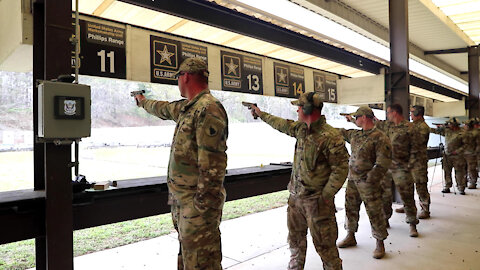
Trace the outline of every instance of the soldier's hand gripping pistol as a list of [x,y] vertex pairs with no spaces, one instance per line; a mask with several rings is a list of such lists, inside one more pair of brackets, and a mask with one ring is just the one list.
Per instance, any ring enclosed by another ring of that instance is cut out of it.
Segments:
[[348,122],[352,122],[355,123],[355,121],[353,121],[353,118],[351,113],[340,113],[340,115],[345,117],[346,118]]
[[143,95],[145,92],[145,90],[137,90],[139,91],[134,91],[130,92],[130,95],[135,98],[136,103],[137,107],[139,104],[138,100],[134,97],[138,95]]
[[251,110],[253,115],[254,119],[257,119],[258,117],[258,115],[256,114],[254,109],[253,106],[257,107],[257,104],[255,103],[246,102],[242,101],[242,105],[246,107],[250,110]]

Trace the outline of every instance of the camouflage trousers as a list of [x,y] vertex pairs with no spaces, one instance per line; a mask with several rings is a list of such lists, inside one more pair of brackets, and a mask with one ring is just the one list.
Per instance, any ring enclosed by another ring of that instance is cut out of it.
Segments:
[[221,247],[221,240],[219,227],[222,214],[222,209],[208,209],[205,213],[201,213],[193,206],[194,202],[190,201],[183,204],[174,202],[171,207],[172,218],[174,226],[178,233],[178,237],[180,244],[180,249],[178,257],[178,270],[222,270],[221,262],[222,258]]
[[427,188],[428,180],[427,162],[424,162],[413,168],[411,172],[414,180],[415,186],[419,200],[420,206],[422,210],[430,214],[429,210],[430,200],[430,195]]
[[451,173],[453,168],[455,171],[455,178],[459,191],[463,191],[466,185],[465,176],[465,169],[466,163],[464,157],[460,155],[445,155],[442,160],[442,165],[444,172],[445,179],[445,183],[444,188],[451,188],[453,184],[452,181],[452,177]]
[[418,224],[417,211],[414,198],[414,181],[410,171],[408,169],[398,168],[391,168],[384,179],[385,182],[381,185],[387,189],[387,191],[383,193],[387,193],[390,197],[385,196],[387,195],[382,196],[383,200],[385,215],[388,220],[391,216],[392,210],[392,190],[391,192],[392,179],[397,189],[403,202],[406,215],[406,222],[410,224]]
[[335,207],[333,199],[326,203],[320,198],[301,199],[290,194],[288,202],[287,215],[287,225],[289,230],[288,241],[291,253],[291,257],[288,270],[300,270],[304,269],[307,246],[307,229],[309,229],[312,237],[315,248],[322,260],[323,264],[323,269],[328,270],[338,270],[342,269],[342,261],[339,257],[338,250],[336,246],[336,242],[338,235],[338,229],[335,216]]
[[464,156],[466,163],[466,173],[465,178],[466,176],[466,182],[465,180],[466,183],[468,178],[468,182],[473,185],[476,185],[478,173],[477,170],[477,156],[474,154],[465,154]]
[[360,206],[363,200],[369,218],[372,230],[372,234],[375,239],[382,240],[386,239],[388,235],[386,227],[386,221],[381,197],[382,192],[380,184],[380,181],[374,182],[367,182],[366,179],[356,180],[351,180],[349,179],[347,183],[346,194],[346,199],[345,203],[346,213],[345,229],[350,232],[357,232],[358,228]]
[[382,179],[380,185],[381,183],[382,196],[381,196],[385,218],[387,220],[389,220],[392,215],[392,211],[393,193],[392,189],[393,183],[392,175],[390,171],[387,171],[383,179]]
[[[478,153],[476,154],[477,160],[477,172],[479,172],[480,174],[480,153]],[[478,178],[478,175],[477,176]]]

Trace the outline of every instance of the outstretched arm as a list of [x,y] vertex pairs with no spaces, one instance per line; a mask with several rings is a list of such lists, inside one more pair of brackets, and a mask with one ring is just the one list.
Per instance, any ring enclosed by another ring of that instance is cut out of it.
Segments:
[[171,102],[146,99],[143,95],[136,95],[135,98],[139,107],[143,107],[148,113],[156,116],[164,120],[172,120],[177,122],[180,112],[182,107],[186,104],[187,100],[182,100]]
[[293,137],[297,137],[296,136],[298,128],[302,126],[302,123],[277,117],[261,111],[257,106],[253,105],[252,106],[252,115],[257,114],[263,121],[279,131]]

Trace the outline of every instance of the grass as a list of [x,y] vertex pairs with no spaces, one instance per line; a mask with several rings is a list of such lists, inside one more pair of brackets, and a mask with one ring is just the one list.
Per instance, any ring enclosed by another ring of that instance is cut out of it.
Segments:
[[[78,256],[103,250],[121,246],[161,236],[170,233],[174,231],[170,214],[164,214],[156,216],[139,219],[96,227],[77,231],[74,232],[74,256]],[[227,202],[224,207],[223,216],[223,220],[227,220],[283,206],[287,203],[288,195],[288,191],[277,192],[243,199]],[[3,245],[0,245],[0,270],[21,270],[31,268],[35,266],[35,247],[34,240],[32,239]]]

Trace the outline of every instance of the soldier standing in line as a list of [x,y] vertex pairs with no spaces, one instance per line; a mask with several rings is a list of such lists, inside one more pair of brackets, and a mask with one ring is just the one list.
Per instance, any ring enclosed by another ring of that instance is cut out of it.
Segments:
[[[480,119],[474,117],[473,122],[474,120],[474,124],[473,135],[474,133],[476,147],[475,150],[477,162],[477,174],[479,170],[480,172]],[[469,184],[468,188],[471,189],[476,189],[476,185],[478,178],[478,173],[477,176],[474,182]]]
[[474,119],[470,119],[464,122],[464,132],[464,142],[465,144],[463,156],[464,156],[466,162],[466,166],[465,183],[469,183],[468,188],[473,190],[476,186],[477,176],[478,175],[477,168],[476,142],[476,134],[474,126],[475,121]]
[[455,178],[460,195],[466,195],[464,190],[466,185],[465,178],[465,168],[466,164],[463,156],[464,148],[464,135],[459,126],[459,122],[454,118],[451,118],[446,124],[435,129],[431,129],[432,133],[439,134],[445,137],[445,148],[442,160],[442,166],[444,171],[445,181],[445,186],[441,193],[450,193],[450,189],[452,186],[452,168],[455,168]]
[[373,253],[373,258],[380,259],[385,255],[384,241],[388,235],[385,216],[383,210],[382,200],[381,195],[382,191],[380,183],[391,164],[391,147],[389,138],[381,131],[375,128],[373,111],[368,107],[362,106],[354,114],[346,116],[347,120],[352,122],[352,115],[356,125],[362,128],[361,130],[355,129],[339,129],[345,140],[351,144],[351,155],[349,161],[349,169],[345,203],[346,215],[345,228],[348,232],[347,236],[338,245],[339,248],[345,248],[351,246],[356,246],[355,232],[358,230],[359,212],[363,200],[371,224],[372,234],[376,241],[376,247]]
[[[420,203],[421,211],[418,215],[418,219],[425,219],[430,217],[430,195],[427,188],[428,178],[428,170],[427,172],[428,165],[427,148],[430,132],[430,127],[425,123],[424,116],[424,106],[416,105],[410,109],[410,115],[416,132],[421,136],[417,137],[422,140],[421,143],[422,149],[415,158],[415,160],[410,162],[413,166],[412,170],[411,170]],[[394,210],[398,213],[404,213],[405,211],[403,207]]]
[[[416,238],[418,235],[416,224],[418,224],[417,211],[414,198],[414,183],[410,170],[413,166],[412,163],[421,150],[419,135],[414,130],[413,124],[404,120],[402,107],[398,104],[392,104],[387,109],[387,117],[388,121],[376,121],[376,127],[385,132],[389,138],[392,145],[392,164],[389,169],[389,171],[404,203],[404,207],[406,214],[406,221],[410,226],[410,231],[409,235]],[[391,196],[388,201],[384,201],[385,207],[391,208],[392,201]],[[388,181],[390,177],[385,177],[383,181]],[[391,183],[387,183],[383,186],[391,186]]]
[[144,108],[147,112],[165,120],[172,120],[177,123],[172,143],[168,171],[167,182],[173,222],[178,234],[180,245],[180,252],[178,258],[178,270],[204,269],[217,270],[222,269],[221,262],[222,258],[220,230],[219,229],[226,193],[223,185],[226,169],[227,158],[226,153],[226,142],[228,135],[228,121],[226,112],[221,103],[211,95],[208,86],[208,73],[206,62],[198,58],[189,58],[183,62],[175,76],[178,80],[178,84],[181,95],[184,99],[173,102],[150,100],[140,94],[135,96],[138,106]]
[[300,270],[304,269],[307,245],[307,230],[309,229],[317,252],[321,257],[324,269],[329,270],[334,270],[342,269],[342,261],[339,257],[336,241],[338,236],[338,229],[335,216],[334,196],[342,186],[346,179],[348,167],[348,154],[343,139],[338,131],[326,123],[325,116],[321,115],[321,110],[323,106],[322,97],[314,92],[301,94],[292,104],[298,106],[298,121],[287,120],[261,111],[258,107],[252,105],[252,115],[260,117],[263,121],[279,131],[297,139],[291,178],[288,188],[290,193],[287,212],[287,224],[289,232],[288,239],[291,255],[288,270]]

